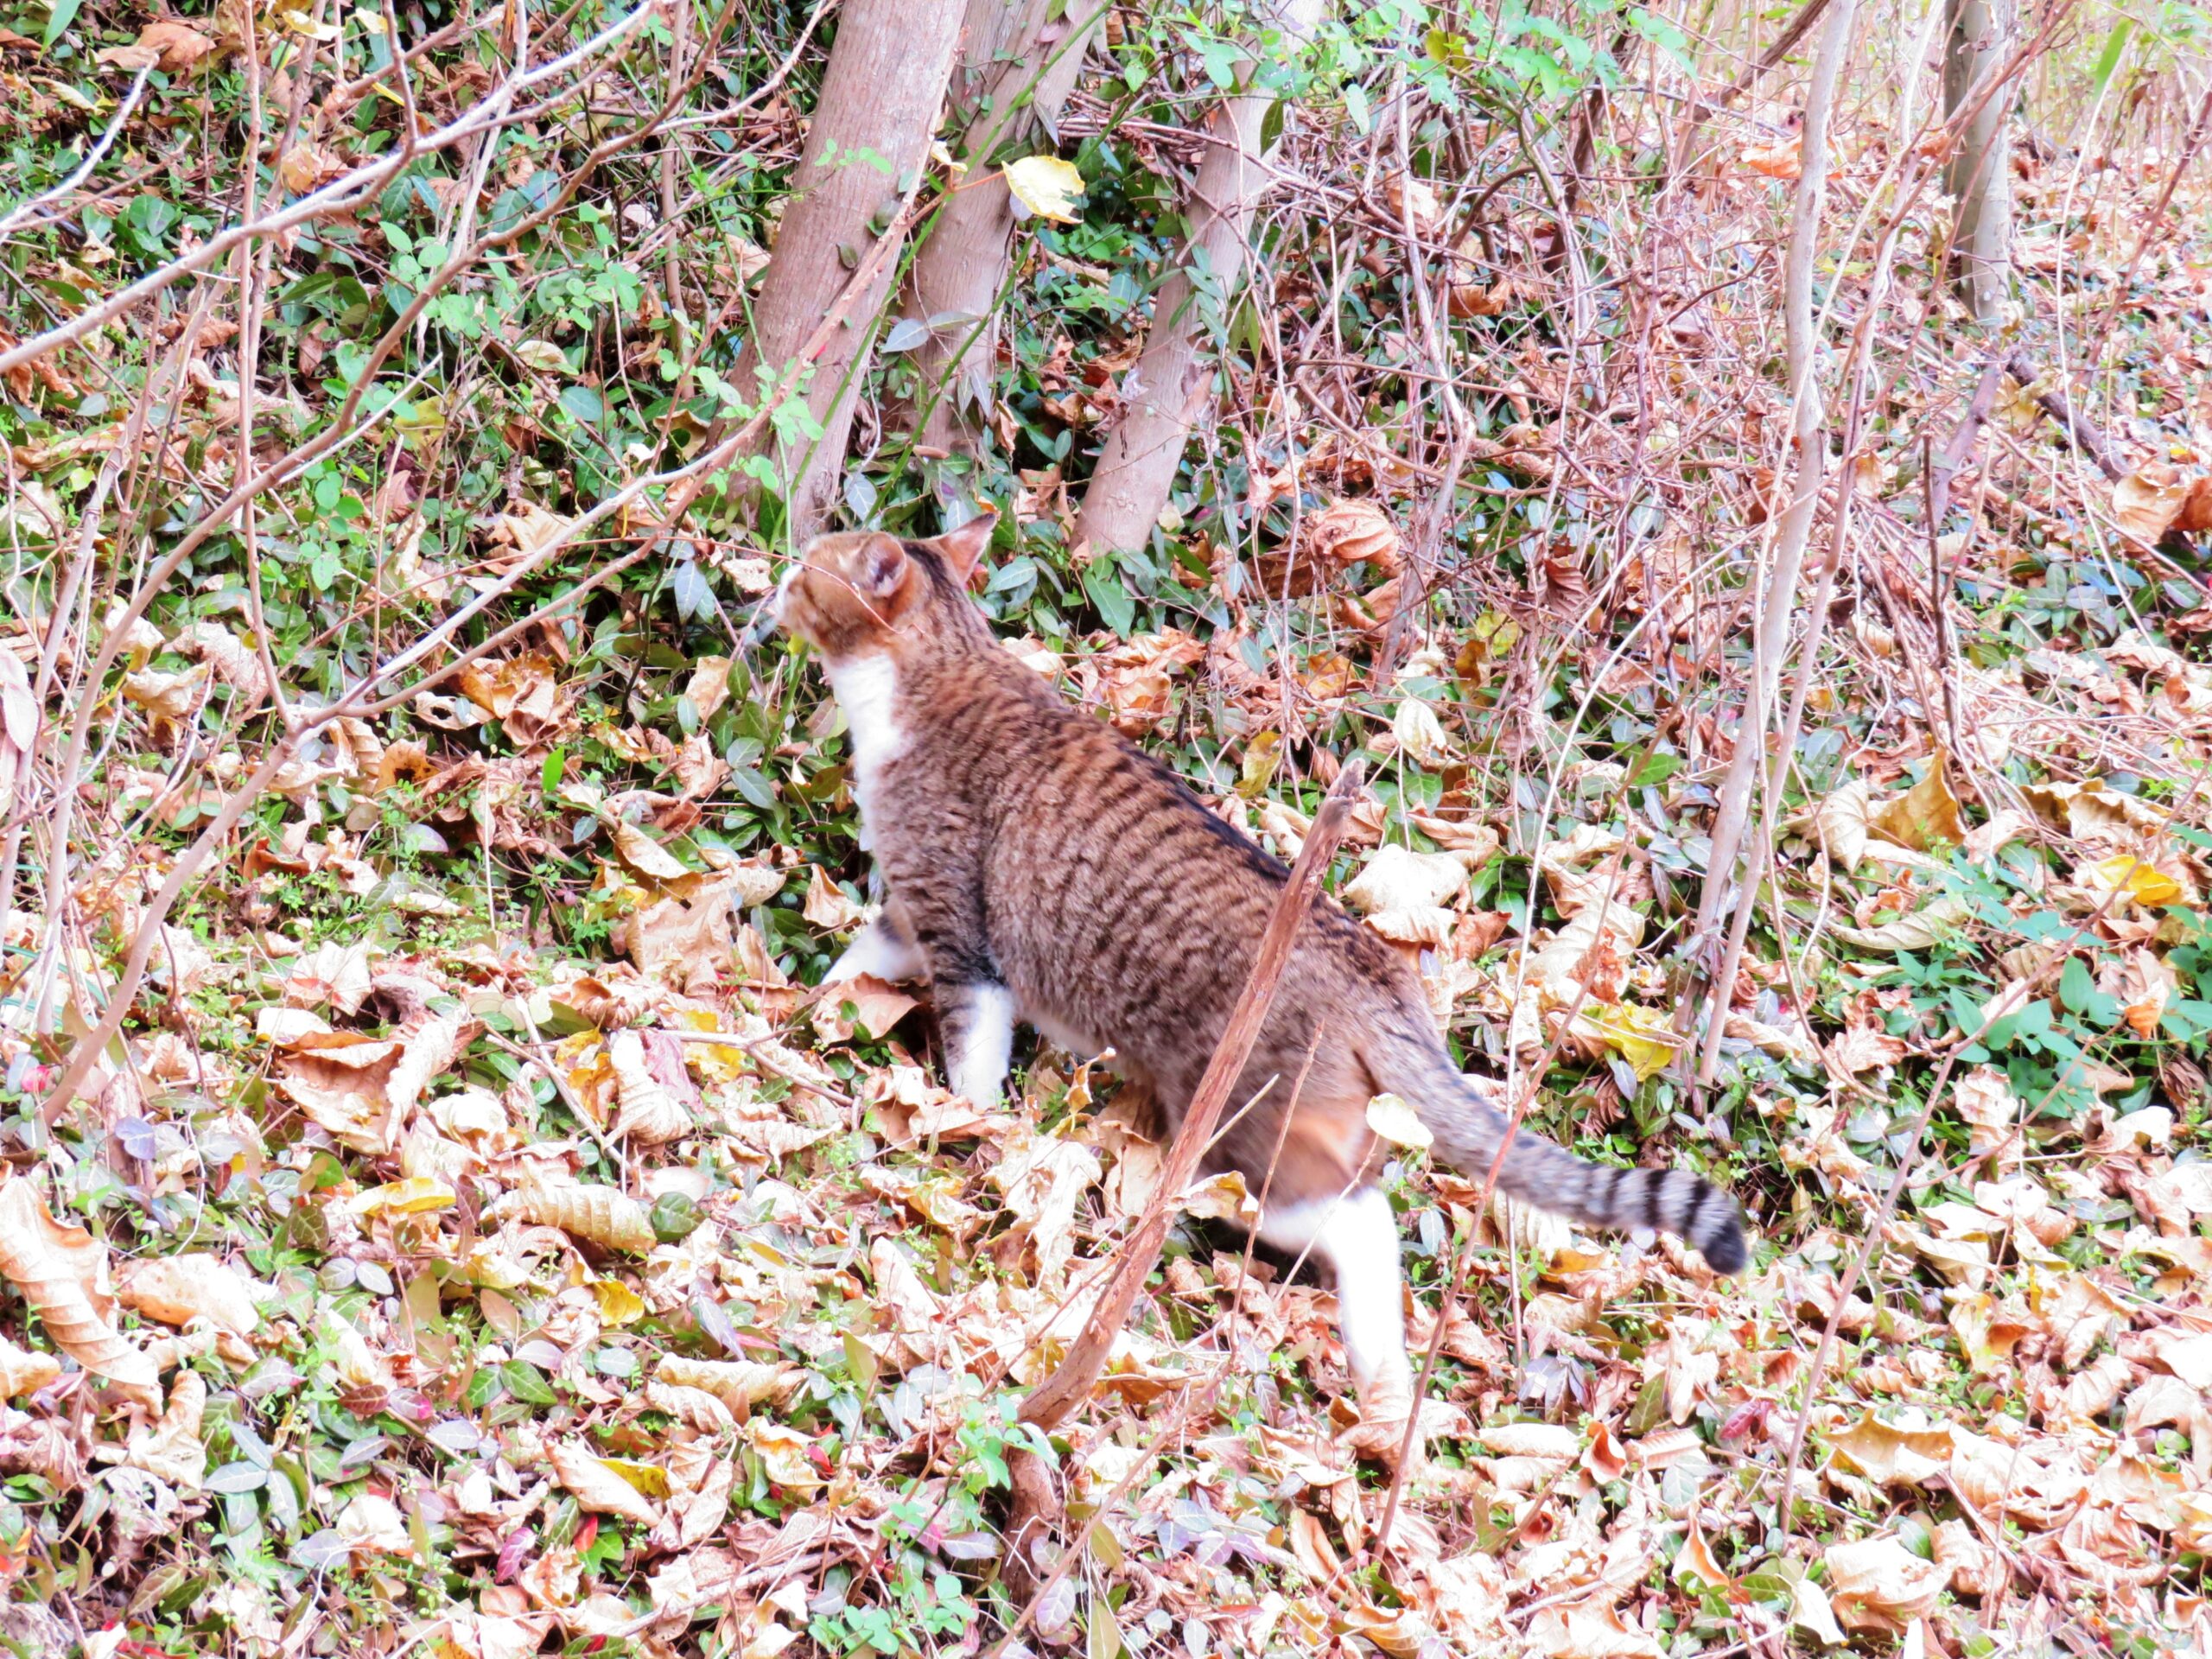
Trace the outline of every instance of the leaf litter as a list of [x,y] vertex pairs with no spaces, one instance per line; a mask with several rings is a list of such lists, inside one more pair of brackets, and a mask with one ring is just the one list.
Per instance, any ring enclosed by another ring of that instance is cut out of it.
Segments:
[[[1096,1396],[1051,1451],[1074,1496],[1079,1567],[1034,1605],[1025,1643],[1090,1653],[1985,1651],[2017,1631],[2075,1649],[2203,1643],[2192,1563],[2212,1550],[2212,1181],[2203,1155],[2206,621],[2164,584],[2212,521],[2200,422],[2176,378],[2204,372],[2196,346],[2147,337],[2133,359],[2133,428],[2108,490],[2026,461],[2047,416],[2024,385],[1965,531],[1866,535],[1738,980],[1720,1002],[1722,1085],[1689,1091],[1672,958],[1732,738],[1684,678],[1723,672],[1730,591],[1694,580],[1677,528],[1621,525],[1617,567],[1571,491],[1571,536],[1481,550],[1461,605],[1409,603],[1432,576],[1418,488],[1446,459],[1357,397],[1246,468],[1263,516],[1251,573],[1232,538],[1185,524],[1174,537],[1204,603],[1142,610],[1122,575],[1070,553],[1066,616],[1008,608],[1018,653],[1135,738],[1175,753],[1211,804],[1294,855],[1313,772],[1355,741],[1387,763],[1335,884],[1338,897],[1420,973],[1472,1065],[1540,1084],[1535,1118],[1616,1160],[1696,1159],[1751,1198],[1765,1243],[1742,1282],[1723,1284],[1670,1242],[1580,1236],[1431,1169],[1405,1103],[1379,1096],[1368,1122],[1393,1149],[1419,1342],[1439,1338],[1437,1437],[1381,1539],[1387,1476],[1354,1414],[1332,1291],[1233,1226],[1180,1225]],[[243,834],[219,906],[161,935],[158,1001],[57,1122],[37,1118],[56,1056],[11,1022],[0,1043],[11,1102],[26,1103],[0,1211],[4,1567],[18,1598],[55,1596],[88,1614],[84,1651],[975,1651],[1010,1626],[1001,1494],[1014,1406],[1084,1329],[1109,1256],[1160,1179],[1141,1103],[1041,1050],[999,1110],[939,1084],[924,999],[861,980],[807,988],[866,912],[842,739],[748,720],[779,695],[715,639],[610,676],[586,665],[579,632],[473,660],[435,693],[334,728],[278,775],[281,811]],[[1762,321],[1684,289],[1637,384],[1643,424],[1595,421],[1504,330],[1574,297],[1540,252],[1542,214],[1462,229],[1445,178],[1368,170],[1382,213],[1449,250],[1451,316],[1489,341],[1501,426],[1464,453],[1506,501],[1553,480],[1690,473],[1703,340]],[[74,986],[111,972],[174,850],[132,831],[190,832],[256,755],[235,721],[311,687],[271,682],[242,613],[126,626],[114,692],[124,772],[51,950],[44,915],[11,910],[10,961],[40,956]],[[0,626],[0,813],[12,811],[65,703],[36,696],[41,641]],[[126,27],[99,55],[203,85],[238,50],[226,21]],[[1008,193],[1048,226],[1112,212],[1073,163],[1046,154],[1002,169]],[[571,522],[521,488],[477,528],[484,569],[550,548]],[[1065,432],[1112,417],[1114,375],[1065,361],[1020,417]],[[1716,208],[1769,232],[1761,180],[1796,178],[1795,137],[1733,147]],[[553,863],[568,928],[503,915],[478,882],[508,859]],[[1056,554],[1068,480],[1021,473],[1023,533]],[[10,453],[41,478],[28,505],[82,488],[51,432]],[[1756,524],[1764,485],[1718,486],[1700,533]],[[1252,590],[1283,595],[1309,632],[1272,661]],[[1199,1221],[1234,1224],[1253,1208],[1241,1181],[1180,1195]],[[288,188],[346,165],[330,130],[283,158]],[[1750,372],[1725,467],[1772,421]],[[2190,267],[2145,272],[2139,297],[2182,313]],[[1910,577],[1923,538],[1954,575],[1934,607]],[[1801,1421],[1808,1427],[1795,1513],[1773,1510]],[[1857,474],[1880,497],[1913,461],[1901,445]],[[403,447],[454,440],[435,409],[412,411]],[[2028,206],[2056,213],[2053,174],[2023,158]],[[1952,410],[1938,385],[1907,376],[1908,414]],[[1874,1276],[1847,1296],[1841,1273],[1875,1230]],[[764,549],[727,565],[757,595],[772,581]],[[517,361],[569,375],[564,348],[518,342]],[[1831,1319],[1840,1349],[1808,1398],[1808,1365]],[[734,801],[754,837],[733,846],[710,826]],[[269,28],[303,38],[334,27],[280,8]],[[1603,699],[1603,741],[1555,709]],[[561,480],[534,458],[516,471],[550,500]]]

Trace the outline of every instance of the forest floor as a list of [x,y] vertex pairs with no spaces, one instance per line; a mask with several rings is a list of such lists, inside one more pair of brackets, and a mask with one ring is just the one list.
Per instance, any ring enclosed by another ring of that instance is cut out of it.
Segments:
[[[1604,246],[1561,258],[1529,178],[1498,196],[1482,255],[1446,287],[1455,366],[1485,435],[1454,449],[1407,387],[1421,357],[1402,229],[1512,159],[1496,142],[1434,189],[1352,132],[1365,99],[1300,115],[1285,139],[1285,232],[1170,524],[1148,552],[1071,549],[1070,493],[1134,358],[1134,296],[1158,270],[1138,187],[1176,137],[1077,95],[1068,152],[1090,188],[1074,226],[1029,225],[986,457],[971,469],[890,448],[855,468],[856,519],[925,534],[957,499],[1006,510],[982,598],[1042,672],[1287,857],[1355,754],[1370,777],[1332,886],[1416,953],[1469,1069],[1535,1089],[1529,1127],[1616,1162],[1695,1166],[1744,1199],[1758,1238],[1733,1281],[1670,1242],[1595,1236],[1478,1204],[1481,1172],[1392,1172],[1417,1352],[1436,1339],[1427,1454],[1401,1471],[1358,1419],[1325,1283],[1232,1225],[1242,1191],[1196,1194],[1089,1404],[1048,1441],[1014,1414],[1085,1324],[1163,1152],[1107,1077],[1049,1049],[1018,1050],[1016,1091],[999,1110],[950,1096],[914,988],[810,986],[867,901],[845,741],[804,652],[739,632],[791,550],[732,529],[653,560],[645,498],[563,546],[570,525],[683,438],[663,296],[667,261],[709,296],[741,296],[802,119],[779,96],[712,179],[695,232],[664,221],[661,175],[613,168],[365,371],[369,344],[443,258],[457,179],[434,166],[342,220],[276,240],[251,308],[189,281],[11,371],[0,402],[0,1633],[24,1654],[2155,1654],[2212,1646],[2212,193],[2089,120],[2018,158],[2022,315],[1972,326],[1927,268],[1924,201],[1891,283],[1861,257],[1823,276],[1838,356],[1872,311],[1865,427],[1822,502],[1802,587],[1833,594],[1795,649],[1814,669],[1773,810],[1753,810],[1755,914],[1708,1071],[1675,1017],[1770,573],[1788,402],[1778,368],[1780,249],[1797,163],[1780,103],[1727,129],[1717,176],[1656,197],[1592,173]],[[31,222],[10,227],[0,349],[205,246],[233,212],[245,100],[289,98],[209,18],[28,12],[0,35],[8,152],[34,189],[61,186],[138,81],[119,143]],[[1903,150],[1867,107],[1840,117],[1828,208],[1838,248],[1891,198]],[[317,83],[322,116],[263,186],[293,193],[369,154],[391,98]],[[1041,1450],[1058,1472],[1065,1525],[1028,1574],[1008,1574],[1009,1459]],[[372,389],[368,433],[308,459],[150,577],[252,459],[299,454]],[[294,741],[286,734],[396,652],[433,682]],[[440,119],[489,79],[474,57],[440,49],[416,90]],[[487,216],[537,210],[530,152],[478,181]],[[143,948],[144,981],[111,1043],[80,1048]]]

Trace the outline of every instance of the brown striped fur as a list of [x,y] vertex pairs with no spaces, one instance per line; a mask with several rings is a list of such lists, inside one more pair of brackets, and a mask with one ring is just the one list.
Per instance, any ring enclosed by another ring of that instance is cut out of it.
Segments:
[[[991,533],[988,517],[930,543],[857,532],[818,537],[779,592],[779,620],[818,650],[849,720],[865,834],[887,886],[886,908],[833,971],[930,981],[957,1090],[996,1101],[1014,1017],[1080,1051],[1111,1047],[1116,1069],[1152,1092],[1171,1129],[1189,1103],[1249,968],[1287,869],[1104,723],[1079,712],[1001,647],[965,587]],[[1336,1268],[1348,1352],[1363,1392],[1402,1407],[1407,1395],[1395,1235],[1373,1179],[1382,1153],[1366,1123],[1368,1101],[1382,1091],[1402,1096],[1433,1130],[1440,1158],[1479,1176],[1491,1164],[1504,1122],[1482,1084],[1459,1072],[1438,1035],[1414,970],[1384,942],[1325,899],[1300,937],[1207,1166],[1242,1171],[1250,1192],[1268,1194],[1262,1236],[1325,1256]],[[1528,1133],[1508,1151],[1499,1184],[1518,1199],[1599,1225],[1668,1230],[1688,1236],[1722,1273],[1745,1266],[1746,1242],[1736,1204],[1697,1176],[1595,1165]]]

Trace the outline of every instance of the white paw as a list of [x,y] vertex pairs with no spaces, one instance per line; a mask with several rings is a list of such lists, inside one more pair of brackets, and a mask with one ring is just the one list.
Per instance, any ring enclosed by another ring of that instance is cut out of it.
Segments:
[[952,1093],[964,1099],[978,1112],[988,1113],[996,1111],[1002,1103],[1003,1094],[1002,1081],[1000,1077],[980,1075],[969,1075],[964,1078],[960,1071],[956,1071],[948,1077],[948,1084]]

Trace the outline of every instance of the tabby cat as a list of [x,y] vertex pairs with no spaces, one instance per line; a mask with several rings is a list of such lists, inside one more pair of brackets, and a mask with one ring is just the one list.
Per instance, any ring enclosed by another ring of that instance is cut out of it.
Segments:
[[[772,600],[775,620],[817,650],[847,722],[863,841],[885,879],[886,903],[834,966],[830,979],[927,980],[933,995],[953,1089],[980,1108],[999,1103],[1017,1020],[1078,1055],[1111,1048],[1115,1069],[1154,1096],[1171,1131],[1191,1101],[1248,974],[1287,869],[1100,720],[1085,715],[1001,646],[967,588],[995,521],[987,513],[932,541],[902,541],[883,533],[835,533],[816,538]],[[1382,1152],[1366,1120],[1370,1098],[1388,1091],[1408,1101],[1433,1133],[1436,1154],[1465,1171],[1487,1172],[1505,1122],[1482,1084],[1459,1072],[1438,1033],[1414,969],[1385,942],[1325,899],[1304,927],[1205,1167],[1241,1172],[1250,1192],[1268,1194],[1260,1236],[1285,1251],[1313,1251],[1334,1270],[1344,1346],[1367,1409],[1400,1415],[1411,1408],[1396,1226],[1376,1175]],[[1662,1229],[1686,1237],[1723,1274],[1745,1267],[1747,1239],[1737,1205],[1704,1179],[1687,1173],[1599,1166],[1528,1133],[1515,1137],[1498,1179],[1503,1191],[1535,1206],[1602,1226]]]

